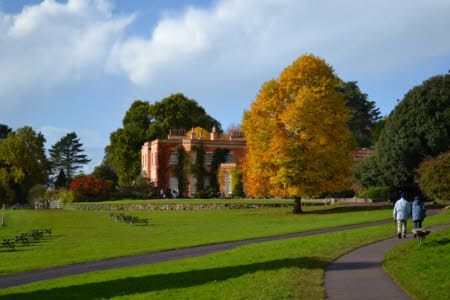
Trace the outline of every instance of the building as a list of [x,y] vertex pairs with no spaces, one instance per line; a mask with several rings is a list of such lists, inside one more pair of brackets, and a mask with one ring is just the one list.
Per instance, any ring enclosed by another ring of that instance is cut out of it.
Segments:
[[[188,154],[191,162],[195,163],[196,157],[196,153],[195,149],[203,143],[205,154],[205,169],[209,172],[211,165],[215,149],[226,149],[229,151],[225,162],[220,165],[222,178],[218,178],[225,194],[231,194],[231,177],[230,172],[240,165],[245,155],[246,147],[246,142],[241,131],[233,131],[229,134],[219,134],[214,126],[208,140],[198,136],[197,138],[195,131],[186,132],[186,130],[170,130],[167,139],[158,139],[146,142],[142,147],[141,152],[141,156],[142,174],[154,182],[159,189],[165,189],[178,190],[178,180],[173,171],[173,167],[178,164],[178,155],[177,150],[181,145]],[[188,183],[188,195],[193,196],[196,191],[196,179],[194,175],[189,174]],[[208,176],[203,184],[206,189],[210,184]]]

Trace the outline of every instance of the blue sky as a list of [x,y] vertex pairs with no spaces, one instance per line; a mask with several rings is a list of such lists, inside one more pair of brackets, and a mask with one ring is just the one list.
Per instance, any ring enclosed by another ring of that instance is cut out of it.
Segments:
[[123,115],[134,99],[157,101],[172,93],[181,92],[197,101],[226,128],[230,123],[239,123],[244,109],[248,108],[263,82],[275,77],[296,58],[305,53],[313,53],[325,59],[343,80],[357,80],[361,88],[377,105],[383,114],[388,114],[408,90],[433,75],[446,73],[450,68],[450,1],[431,0],[385,1],[239,0],[196,1],[84,0],[56,1],[22,0],[0,0],[0,122],[15,128],[28,125],[44,133],[50,146],[69,131],[78,132],[92,161],[86,172],[101,161],[104,147],[108,144],[110,132],[120,127]]

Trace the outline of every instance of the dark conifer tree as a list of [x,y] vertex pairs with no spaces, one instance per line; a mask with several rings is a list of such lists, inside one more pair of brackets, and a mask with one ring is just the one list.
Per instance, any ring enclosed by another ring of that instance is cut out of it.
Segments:
[[55,180],[54,183],[54,187],[57,188],[65,188],[67,185],[67,178],[65,174],[63,169],[61,168],[58,175]]
[[70,180],[83,165],[89,163],[91,160],[87,158],[86,154],[83,154],[84,150],[82,148],[83,145],[75,132],[72,132],[61,138],[56,144],[55,143],[49,151],[53,170],[63,169],[67,180]]

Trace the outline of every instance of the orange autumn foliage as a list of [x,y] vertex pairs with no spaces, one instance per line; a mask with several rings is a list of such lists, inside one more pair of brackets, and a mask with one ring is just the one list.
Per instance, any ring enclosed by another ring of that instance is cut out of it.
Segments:
[[325,192],[338,192],[350,187],[350,177],[353,161],[351,155],[355,142],[348,128],[349,110],[345,105],[343,95],[335,90],[340,81],[330,66],[323,60],[313,55],[303,55],[284,70],[277,79],[264,83],[249,111],[245,111],[242,126],[247,142],[247,153],[243,168],[248,196],[257,198],[278,196],[311,197],[317,196]]

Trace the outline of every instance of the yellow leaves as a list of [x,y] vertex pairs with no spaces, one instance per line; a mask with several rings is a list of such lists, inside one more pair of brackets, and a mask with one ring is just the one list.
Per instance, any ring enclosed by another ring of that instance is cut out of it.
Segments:
[[195,127],[190,131],[186,133],[186,137],[190,139],[196,139],[209,140],[210,138],[210,133],[205,129],[201,127]]
[[345,106],[343,96],[335,90],[340,80],[323,60],[311,55],[305,55],[298,59],[281,73],[278,79],[269,81],[263,85],[250,110],[244,113],[243,128],[247,141],[247,156],[244,170],[250,197],[268,193],[273,196],[311,196],[326,192],[338,191],[347,187],[352,164],[351,151],[354,145],[348,128],[349,112]]

